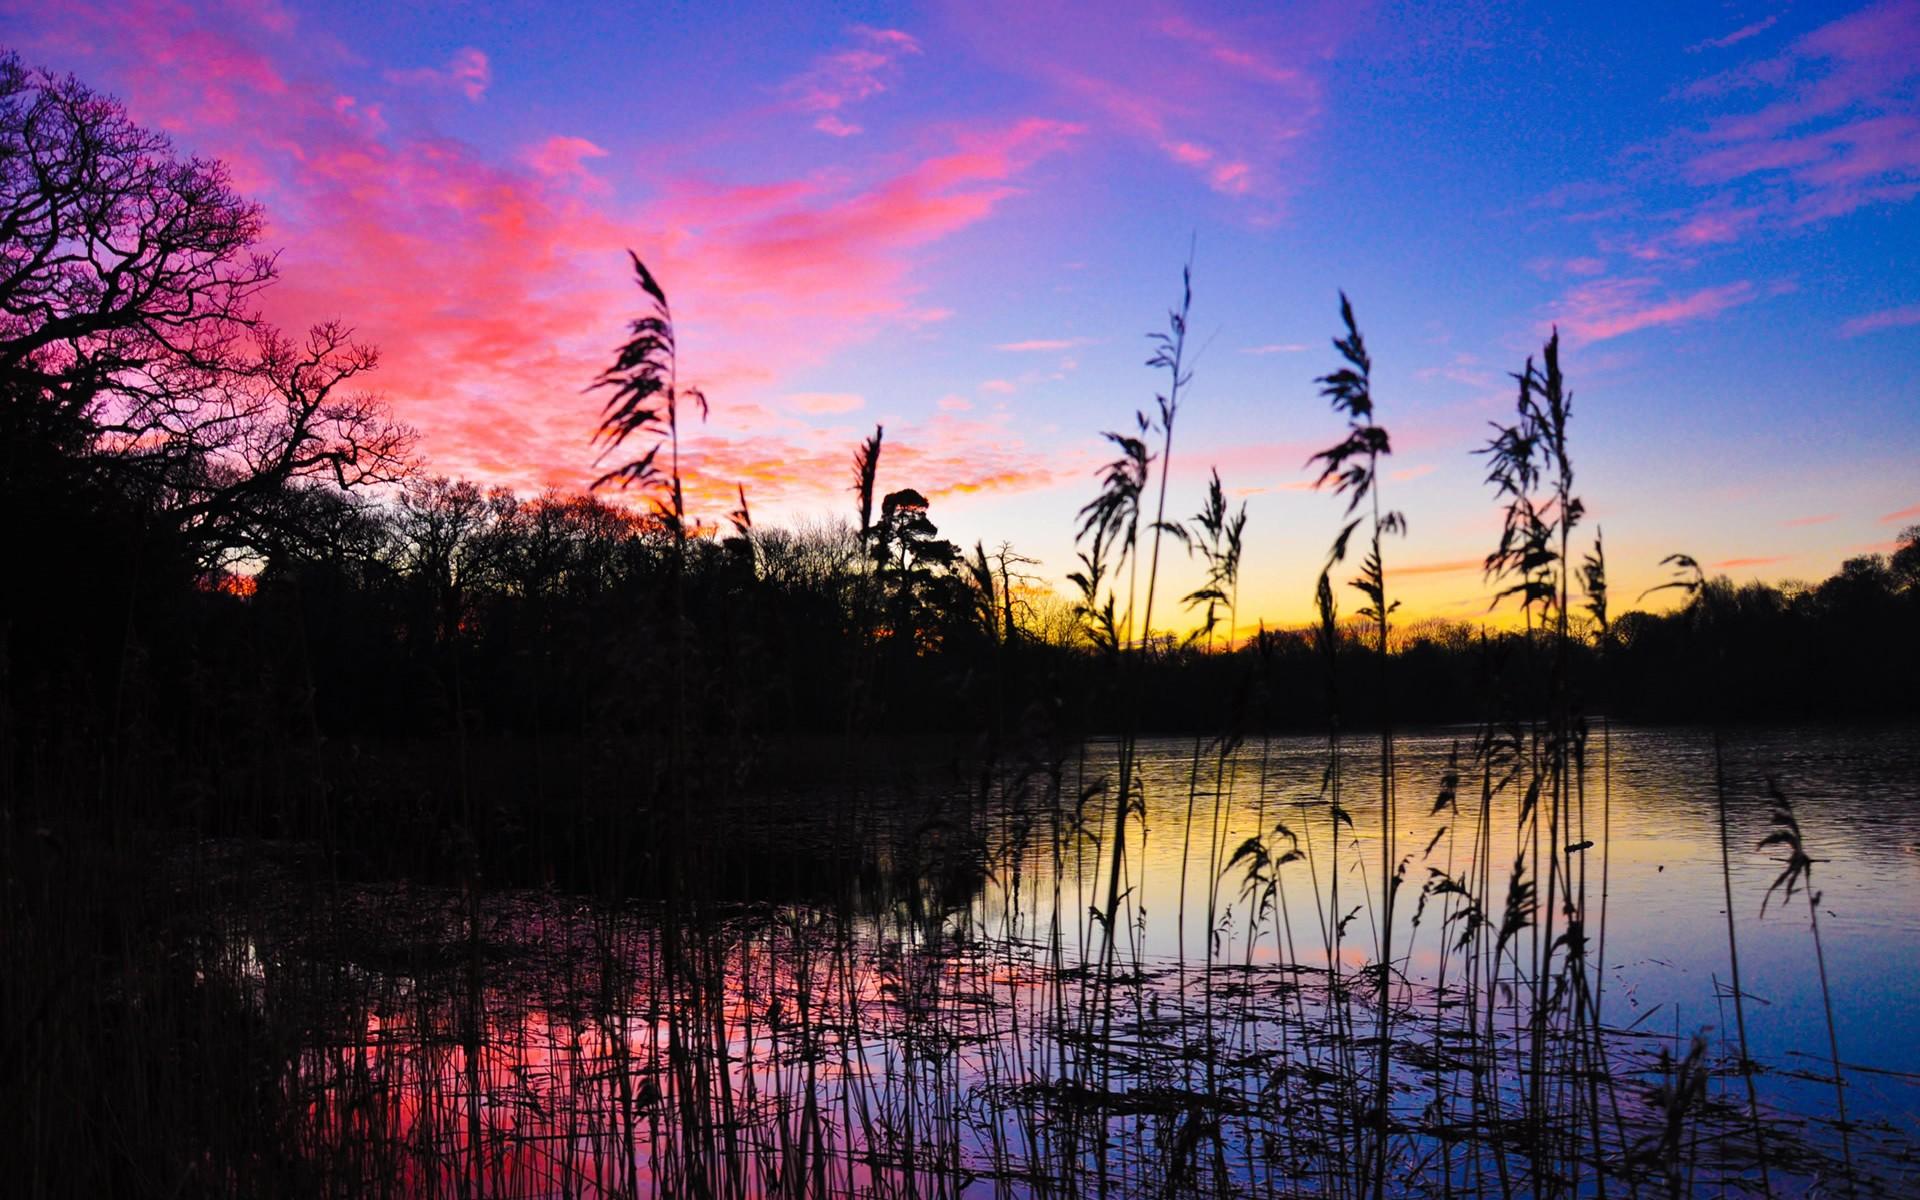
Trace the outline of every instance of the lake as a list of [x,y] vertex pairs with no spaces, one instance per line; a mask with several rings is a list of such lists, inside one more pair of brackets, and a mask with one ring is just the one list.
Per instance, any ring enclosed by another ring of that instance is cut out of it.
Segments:
[[[292,1090],[319,1188],[473,1195],[758,1194],[1356,1194],[1375,1162],[1388,1193],[1598,1194],[1623,1180],[1691,1191],[1767,1183],[1778,1195],[1830,1191],[1850,1172],[1865,1191],[1920,1187],[1920,734],[1910,728],[1737,730],[1716,739],[1707,729],[1593,728],[1560,805],[1550,783],[1522,828],[1523,780],[1495,786],[1539,747],[1485,771],[1473,728],[1407,731],[1394,737],[1395,892],[1387,1075],[1380,1075],[1381,799],[1378,734],[1348,734],[1334,760],[1325,738],[1250,739],[1230,752],[1205,740],[1142,739],[1117,891],[1110,857],[1121,748],[1111,741],[946,773],[924,761],[892,782],[836,793],[802,789],[763,804],[775,879],[785,838],[794,878],[702,887],[695,855],[692,912],[543,891],[320,884],[289,871],[256,878],[202,943],[200,971],[265,1020],[297,1027],[297,1050],[273,1085]],[[1827,988],[1823,990],[1805,893],[1767,895],[1783,864],[1770,834],[1769,781],[1794,805],[1812,867]],[[1751,1076],[1741,1075],[1725,899],[1731,887]],[[1838,1126],[1827,1020],[1829,1000],[1851,1122]],[[223,859],[210,847],[193,869],[217,878]],[[1534,903],[1514,905],[1515,860]],[[753,822],[753,806],[703,821]]]

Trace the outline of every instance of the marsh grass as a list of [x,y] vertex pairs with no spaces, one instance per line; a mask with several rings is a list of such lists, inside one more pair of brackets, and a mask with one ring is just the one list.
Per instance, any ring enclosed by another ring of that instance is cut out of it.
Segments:
[[[1340,679],[1372,680],[1374,711],[1393,713],[1392,598],[1384,542],[1406,524],[1380,501],[1377,468],[1391,443],[1374,420],[1371,355],[1343,296],[1338,368],[1319,381],[1348,432],[1316,461],[1347,507],[1315,592],[1328,702],[1323,748],[1279,746],[1262,710],[1295,681],[1274,669],[1272,638],[1236,648],[1244,509],[1230,513],[1217,472],[1191,521],[1167,520],[1174,425],[1190,386],[1191,275],[1149,355],[1163,389],[1114,447],[1078,529],[1078,613],[1116,733],[1066,727],[1057,696],[1011,712],[1000,683],[1023,664],[1011,552],[976,552],[953,571],[995,656],[980,733],[941,750],[950,769],[901,768],[868,733],[882,655],[901,650],[900,579],[876,551],[881,429],[854,456],[857,565],[846,598],[861,644],[830,785],[784,800],[744,789],[760,687],[751,637],[717,648],[688,635],[690,529],[678,463],[680,383],[665,289],[634,260],[648,307],[608,375],[607,442],[652,442],[607,479],[639,487],[670,529],[673,569],[636,629],[609,641],[622,701],[595,712],[575,800],[590,836],[563,839],[568,885],[520,888],[493,877],[479,831],[493,785],[450,666],[449,807],[435,816],[457,868],[432,885],[347,879],[327,852],[328,788],[341,782],[295,686],[284,719],[251,744],[262,809],[286,815],[274,845],[194,827],[154,837],[138,818],[159,776],[137,702],[122,710],[108,742],[111,821],[81,837],[1,822],[8,888],[3,940],[10,1126],[29,1151],[21,1194],[585,1196],[1593,1196],[1738,1192],[1840,1179],[1865,1194],[1913,1185],[1899,1143],[1854,1144],[1805,842],[1791,805],[1776,791],[1770,848],[1788,855],[1772,895],[1806,890],[1828,1025],[1840,1158],[1817,1129],[1758,1104],[1745,1042],[1730,1065],[1690,1030],[1609,1027],[1587,931],[1605,945],[1613,762],[1604,723],[1595,775],[1586,702],[1570,668],[1576,602],[1608,630],[1603,552],[1573,563],[1580,518],[1557,338],[1519,373],[1517,409],[1486,449],[1504,531],[1486,569],[1524,617],[1521,636],[1483,639],[1486,719],[1435,754],[1412,755],[1390,721],[1366,738],[1345,731]],[[1151,742],[1138,717],[1147,666],[1169,650],[1153,626],[1164,536],[1201,557],[1205,580],[1183,600],[1199,618],[1199,652],[1241,667],[1220,729],[1174,746]],[[1358,553],[1359,625],[1341,620],[1333,576]],[[733,528],[745,555],[766,544],[740,492]],[[1601,851],[1598,916],[1590,920],[1587,856]],[[1744,1079],[1746,1106],[1715,1088]]]
[[1779,893],[1784,904],[1792,901],[1797,890],[1805,894],[1827,1032],[1835,1098],[1836,1125],[1840,1135],[1848,1191],[1853,1191],[1855,1174],[1846,1100],[1846,1087],[1824,947],[1821,939],[1819,917],[1820,893],[1812,887],[1812,871],[1816,861],[1809,855],[1795,808],[1773,779],[1767,779],[1770,821],[1774,830],[1759,842],[1759,849],[1777,845],[1783,853],[1781,870],[1762,899],[1761,914],[1764,918],[1768,903]]
[[[1763,1120],[1756,1076],[1760,1068],[1750,1052],[1746,1011],[1747,993],[1743,985],[1733,888],[1731,839],[1724,749],[1716,712],[1712,733],[1714,782],[1730,978],[1728,994],[1732,1002],[1737,1036],[1737,1068],[1746,1092],[1750,1130],[1763,1193],[1773,1195],[1766,1127]],[[1692,632],[1710,641],[1715,633],[1713,595],[1701,565],[1690,555],[1674,553],[1661,561],[1673,567],[1676,577],[1652,590],[1677,589],[1694,600],[1688,611],[1694,620]],[[1708,684],[1715,699],[1722,690],[1716,679]]]

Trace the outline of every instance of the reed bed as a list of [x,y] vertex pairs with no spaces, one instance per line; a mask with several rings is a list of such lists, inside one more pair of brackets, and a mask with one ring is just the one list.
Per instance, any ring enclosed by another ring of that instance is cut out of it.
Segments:
[[[651,626],[609,650],[631,682],[628,706],[592,714],[594,836],[570,840],[568,884],[527,891],[489,883],[476,830],[485,799],[451,667],[449,877],[430,886],[351,882],[323,852],[329,809],[319,735],[264,743],[261,762],[284,768],[271,804],[296,835],[283,843],[145,834],[129,779],[111,831],[83,848],[5,822],[10,914],[3,949],[27,968],[0,992],[19,1013],[6,1047],[32,1163],[26,1194],[556,1196],[1519,1196],[1893,1194],[1920,1186],[1913,1146],[1900,1128],[1847,1120],[1847,1070],[1830,1013],[1825,1068],[1837,1112],[1794,1111],[1792,1090],[1762,1088],[1737,974],[1729,992],[1738,1044],[1689,1024],[1614,1018],[1605,989],[1613,746],[1568,666],[1575,640],[1609,627],[1604,552],[1586,551],[1557,338],[1517,374],[1517,408],[1484,451],[1504,529],[1485,566],[1521,619],[1521,636],[1487,640],[1484,718],[1438,742],[1342,725],[1341,659],[1357,654],[1381,668],[1370,710],[1391,715],[1392,549],[1407,520],[1381,504],[1379,473],[1392,444],[1374,404],[1371,355],[1343,296],[1338,368],[1318,381],[1347,430],[1316,462],[1346,508],[1317,587],[1328,728],[1311,748],[1274,739],[1264,706],[1297,681],[1272,674],[1266,630],[1244,636],[1236,606],[1245,512],[1229,513],[1218,474],[1191,522],[1168,518],[1173,433],[1192,378],[1190,275],[1150,353],[1162,390],[1125,428],[1080,521],[1077,620],[1103,671],[1108,731],[1062,729],[1046,706],[995,708],[945,786],[888,789],[863,706],[890,662],[911,654],[917,587],[941,566],[924,498],[908,489],[875,498],[885,442],[878,429],[854,460],[862,565],[849,601],[861,631],[836,790],[785,804],[743,791],[740,764],[754,754],[751,642],[711,647],[689,633],[689,523],[678,463],[687,414],[665,289],[634,259],[648,307],[603,383],[612,393],[602,444],[653,443],[606,475],[655,494],[674,563]],[[1204,560],[1205,584],[1187,596],[1204,654],[1216,641],[1247,666],[1222,729],[1171,747],[1146,737],[1140,715],[1164,564],[1176,545]],[[1004,673],[1020,660],[1008,563],[959,559]],[[1777,789],[1766,847],[1782,849],[1784,899],[1810,887],[1807,835]],[[1717,778],[1730,938],[1736,898],[1724,781]],[[1812,892],[1810,949],[1831,994]],[[732,526],[749,546],[753,524],[743,493]],[[1348,570],[1363,605],[1343,619]]]
[[[1225,880],[1209,964],[1182,960],[1163,918],[1135,917],[1110,981],[1086,910],[1107,876],[1081,825],[1104,830],[1109,810],[1073,817],[1066,799],[1119,762],[1110,742],[1059,768],[1060,790],[1022,786],[1022,769],[996,771],[992,795],[947,798],[970,813],[967,837],[944,832],[934,848],[921,813],[899,814],[862,835],[887,849],[872,886],[830,907],[735,902],[682,939],[701,979],[672,997],[699,1038],[671,1048],[661,904],[603,906],[552,892],[491,893],[480,907],[475,957],[466,898],[457,890],[358,885],[311,893],[292,864],[212,883],[244,858],[185,848],[174,876],[222,899],[223,920],[194,942],[194,972],[223,980],[225,1003],[288,1039],[256,1079],[286,1123],[289,1176],[316,1193],[473,1196],[762,1195],[1351,1195],[1377,1185],[1372,1157],[1355,1153],[1384,1127],[1389,1195],[1688,1194],[1759,1187],[1738,1062],[1685,1029],[1609,1029],[1586,1045],[1555,1039],[1538,1089],[1531,1077],[1535,1024],[1517,936],[1501,948],[1464,946],[1443,892],[1406,915],[1396,967],[1388,1119],[1367,1111],[1377,1079],[1373,975],[1364,954],[1328,969],[1320,929],[1327,897],[1306,879],[1308,861],[1357,874],[1369,850],[1302,832],[1299,859]],[[1915,1181],[1897,1138],[1876,1136],[1850,1166],[1810,1114],[1766,1110],[1773,1186],[1794,1195],[1849,1180],[1863,1194],[1892,1194]],[[1309,754],[1296,741],[1283,756],[1243,746],[1227,766],[1266,785],[1236,789],[1222,833],[1234,838],[1276,812],[1309,819],[1324,812]],[[1188,762],[1172,744],[1137,747],[1146,787],[1183,787]],[[1410,759],[1408,777],[1438,768],[1443,787],[1465,758],[1434,743]],[[1491,868],[1531,842],[1525,829],[1493,836]],[[1454,867],[1469,878],[1483,873],[1455,847]],[[958,857],[972,888],[946,887]],[[1143,869],[1172,873],[1171,846]]]

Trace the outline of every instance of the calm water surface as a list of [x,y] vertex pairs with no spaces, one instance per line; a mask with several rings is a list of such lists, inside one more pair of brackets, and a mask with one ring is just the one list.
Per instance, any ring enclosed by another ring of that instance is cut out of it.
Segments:
[[[1909,1072],[1920,1070],[1920,729],[1888,727],[1866,730],[1807,728],[1728,732],[1722,740],[1734,914],[1746,991],[1758,1005],[1749,1030],[1757,1052],[1825,1051],[1825,1026],[1804,898],[1760,906],[1780,870],[1779,850],[1756,848],[1770,830],[1765,785],[1769,776],[1795,805],[1814,867],[1830,979],[1846,1059]],[[1700,729],[1615,728],[1592,746],[1586,799],[1589,907],[1597,910],[1604,853],[1609,895],[1604,994],[1609,1024],[1654,1021],[1688,1030],[1722,1023],[1714,982],[1728,980],[1727,927],[1712,736]],[[1400,855],[1413,855],[1395,943],[1409,944],[1411,895],[1431,864],[1464,870],[1468,829],[1479,800],[1470,765],[1473,729],[1403,732],[1395,737]],[[1288,738],[1244,747],[1230,765],[1228,845],[1257,831],[1263,794],[1267,827],[1284,821],[1316,854],[1323,905],[1329,877],[1331,825],[1319,797],[1326,756],[1325,739]],[[1193,753],[1192,741],[1159,739],[1144,746],[1149,817],[1143,889],[1149,910],[1148,948],[1157,955],[1174,953],[1181,854]],[[1343,759],[1354,830],[1342,832],[1341,876],[1358,902],[1378,895],[1378,736],[1347,736]],[[1196,947],[1204,920],[1207,820],[1214,792],[1205,747],[1195,837],[1188,856],[1188,944]],[[1495,797],[1495,874],[1503,877],[1512,862],[1514,797]],[[1463,771],[1457,814],[1430,815],[1455,744]],[[1296,913],[1314,912],[1314,878],[1296,863],[1281,872]],[[1423,921],[1408,974],[1426,979],[1435,934]],[[1349,932],[1364,949],[1374,945],[1365,911]],[[1238,874],[1228,872],[1222,901],[1238,901]],[[1601,834],[1611,777],[1611,838]],[[1422,854],[1442,827],[1455,835]]]
[[[213,966],[242,977],[263,1010],[304,1005],[298,1080],[328,1187],[525,1196],[699,1190],[691,1181],[738,1168],[741,1194],[862,1192],[1026,1195],[1060,1186],[1061,1162],[1109,1173],[1119,1194],[1163,1191],[1220,1172],[1235,1191],[1339,1193],[1310,1172],[1343,1162],[1342,1102],[1316,1080],[1339,1072],[1340,1038],[1310,1037],[1324,1009],[1327,923],[1349,916],[1339,958],[1350,971],[1378,962],[1381,841],[1377,735],[1347,737],[1338,761],[1350,824],[1337,827],[1327,798],[1328,745],[1317,737],[1251,742],[1229,757],[1189,739],[1149,739],[1140,750],[1143,815],[1129,821],[1112,1032],[1122,1065],[1100,1067],[1108,1151],[1090,1151],[1063,1082],[1090,1087],[1088,1018],[1107,997],[1080,967],[1099,961],[1117,747],[1094,744],[1058,765],[1059,802],[1004,771],[993,784],[932,784],[819,802],[823,828],[852,813],[877,869],[840,903],[731,901],[698,969],[704,1016],[692,1031],[666,1019],[686,997],[663,985],[658,911],[635,905],[615,912],[552,893],[493,895],[480,902],[426,890],[362,889],[239,917]],[[1739,730],[1721,739],[1729,867],[1724,877],[1714,743],[1706,730],[1616,728],[1595,737],[1565,843],[1595,843],[1572,857],[1596,937],[1603,894],[1607,917],[1597,1002],[1608,1027],[1664,1035],[1676,1049],[1701,1033],[1720,1062],[1733,1061],[1725,889],[1730,879],[1752,1045],[1768,1110],[1798,1115],[1811,1142],[1831,1141],[1825,1014],[1804,897],[1760,909],[1781,864],[1766,850],[1768,778],[1795,802],[1811,855],[1837,1030],[1859,1142],[1897,1160],[1920,1135],[1920,731],[1905,728]],[[1468,878],[1483,799],[1468,728],[1398,735],[1396,862],[1404,863],[1392,948],[1404,1003],[1446,1024],[1442,985],[1459,986],[1457,898],[1421,895],[1431,879]],[[1485,1161],[1412,1136],[1394,1154],[1413,1191],[1450,1177],[1457,1192],[1490,1187]],[[1516,794],[1491,797],[1490,910],[1497,916],[1516,851]],[[1273,854],[1293,848],[1264,904],[1233,852],[1257,835]],[[1639,1037],[1621,1069],[1632,1097],[1642,1096],[1654,1043]],[[1395,1116],[1413,1121],[1438,1083],[1408,1071]],[[704,1056],[696,1115],[673,1062]],[[1451,761],[1461,776],[1452,805],[1437,803]],[[1734,1103],[1736,1081],[1723,1071],[1708,1093]],[[459,939],[484,923],[485,951]],[[1524,956],[1538,922],[1513,944]]]

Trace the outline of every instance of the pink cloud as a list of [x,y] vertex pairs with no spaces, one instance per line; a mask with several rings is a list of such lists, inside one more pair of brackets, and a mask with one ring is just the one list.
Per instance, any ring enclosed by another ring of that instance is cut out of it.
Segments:
[[786,401],[796,410],[811,415],[842,414],[858,410],[865,406],[865,397],[852,393],[796,393],[788,396]]
[[1693,182],[1711,185],[1743,184],[1769,219],[1796,224],[1825,219],[1871,204],[1905,201],[1920,190],[1920,123],[1911,108],[1914,87],[1920,80],[1920,58],[1912,50],[1920,41],[1920,0],[1884,0],[1810,31],[1780,54],[1695,83],[1689,94],[1703,99],[1757,93],[1770,98],[1760,108],[1713,117],[1695,141],[1685,172]]
[[1217,191],[1232,195],[1245,195],[1253,186],[1252,166],[1245,161],[1233,161],[1216,166],[1207,172],[1208,183]]
[[[1004,413],[970,416],[943,410],[922,423],[889,424],[878,480],[882,491],[911,485],[933,498],[1030,490],[1085,477],[1090,468],[1085,455],[1043,454],[1027,447],[1011,428],[1011,417]],[[733,496],[734,480],[744,485],[750,498],[800,499],[837,508],[849,504],[845,480],[855,440],[838,434],[797,431],[794,435],[703,436],[690,444],[686,460],[694,482],[691,490],[714,512]]]
[[1749,211],[1732,210],[1697,213],[1672,232],[1672,239],[1683,246],[1692,247],[1734,243],[1753,223],[1757,215]]
[[1014,352],[1044,352],[1065,350],[1088,344],[1092,340],[1085,338],[1066,338],[1064,339],[1034,339],[998,344],[994,348],[1001,351]]
[[1527,262],[1527,268],[1535,274],[1543,278],[1551,278],[1557,276],[1567,276],[1587,278],[1602,274],[1606,268],[1605,260],[1594,256],[1577,256],[1568,258],[1540,257]]
[[343,94],[335,97],[333,104],[334,112],[344,120],[359,125],[369,133],[377,135],[387,132],[388,125],[385,119],[382,104],[361,105],[355,97]]
[[1782,524],[1787,527],[1804,527],[1825,524],[1838,519],[1839,514],[1818,514],[1785,520]]
[[1851,338],[1891,329],[1920,325],[1920,305],[1907,305],[1866,314],[1848,320],[1840,328],[1841,337]]
[[1186,17],[1175,14],[1164,18],[1159,24],[1159,29],[1170,37],[1198,48],[1211,61],[1230,70],[1270,84],[1293,85],[1302,82],[1301,71],[1291,66],[1282,64],[1251,49],[1248,43],[1228,36],[1220,31],[1201,27]]
[[[1011,182],[1033,162],[1066,146],[1078,131],[1056,122],[1028,118],[1004,127],[955,132],[951,148],[854,184],[841,172],[763,185],[724,186],[684,181],[672,185],[635,218],[639,228],[653,230],[654,263],[664,279],[684,281],[673,294],[690,369],[717,399],[713,426],[703,432],[688,465],[700,480],[695,496],[737,478],[772,500],[839,499],[847,447],[795,431],[779,442],[764,425],[738,422],[728,415],[725,397],[761,394],[782,376],[823,363],[833,351],[892,323],[919,325],[946,315],[911,303],[911,251],[981,221],[1019,191]],[[910,452],[914,429],[890,424],[889,456],[922,464],[915,484],[924,491],[973,490],[1040,485],[1052,477],[1017,437],[1000,430],[991,448],[954,440],[942,454]],[[968,436],[968,430],[947,430],[946,439]]]
[[[580,137],[552,136],[514,162],[493,161],[475,147],[430,131],[400,134],[377,122],[326,73],[348,56],[311,54],[305,41],[265,37],[177,6],[140,4],[87,10],[73,44],[93,48],[68,65],[126,97],[136,119],[174,130],[188,150],[224,158],[246,190],[268,205],[270,246],[282,247],[282,282],[265,295],[268,317],[291,328],[340,315],[384,353],[374,383],[421,432],[431,469],[524,488],[579,486],[595,474],[588,440],[600,401],[582,390],[604,365],[641,299],[624,266],[627,246],[639,251],[667,285],[675,305],[686,379],[707,385],[715,400],[712,424],[690,429],[685,457],[695,498],[731,507],[734,483],[745,482],[761,497],[838,497],[850,448],[792,418],[776,403],[782,380],[887,327],[938,321],[946,311],[916,302],[915,251],[989,217],[1020,192],[1020,174],[1076,137],[1076,126],[1034,118],[947,128],[893,154],[820,172],[742,183],[668,174],[645,202],[620,202],[608,189],[576,186],[601,147]],[[921,444],[922,490],[1028,486],[1050,477],[1017,435],[998,429],[993,447],[943,441],[890,421],[889,452]]]
[[1444,380],[1468,387],[1484,389],[1494,384],[1499,377],[1485,368],[1475,355],[1457,352],[1447,364],[1422,368],[1415,371],[1415,378],[1425,382]]
[[1589,343],[1603,341],[1647,328],[1708,318],[1757,298],[1761,293],[1749,280],[1701,289],[1675,297],[1657,298],[1658,280],[1648,277],[1597,280],[1577,288],[1561,302],[1555,318],[1572,339]]
[[1321,125],[1327,61],[1359,17],[1335,6],[1290,11],[1284,16],[1247,9],[1207,22],[1161,9],[1123,5],[1103,14],[1096,32],[1081,11],[1015,0],[986,0],[947,6],[947,27],[989,64],[1037,80],[1100,132],[1145,148],[1193,174],[1205,187],[1225,196],[1247,198],[1270,210],[1292,190],[1300,146]]
[[1035,161],[1068,145],[1075,128],[1032,117],[1003,127],[957,132],[951,149],[854,183],[842,172],[803,177],[771,185],[715,185],[686,180],[673,183],[638,217],[639,228],[657,230],[657,256],[687,280],[684,310],[694,337],[686,346],[704,345],[709,332],[727,331],[725,342],[751,351],[745,361],[724,349],[719,373],[755,375],[770,357],[796,356],[797,366],[819,361],[822,352],[885,321],[923,322],[933,315],[910,304],[909,251],[975,224],[1020,191],[1011,181]]
[[1879,523],[1888,524],[1911,519],[1920,518],[1920,505],[1915,505],[1886,514],[1879,518]]
[[[290,85],[277,66],[232,34],[199,27],[191,10],[168,0],[146,0],[115,10],[77,8],[71,11],[83,28],[51,32],[38,39],[68,51],[90,56],[114,44],[113,34],[141,42],[141,61],[136,64],[145,92],[156,101],[137,114],[146,124],[171,134],[241,120],[249,106],[285,96]],[[245,190],[258,183],[242,169],[234,170],[235,183]],[[353,97],[339,97],[352,109]]]
[[527,153],[526,162],[538,174],[549,179],[569,180],[595,191],[605,191],[609,185],[593,175],[586,166],[587,160],[608,157],[608,151],[589,140],[575,136],[553,135]]
[[849,137],[863,132],[862,127],[852,124],[834,114],[830,113],[822,116],[815,121],[815,128],[834,137]]
[[385,73],[386,80],[397,84],[442,90],[458,90],[471,101],[478,102],[492,83],[492,67],[487,53],[473,47],[464,47],[455,52],[443,68],[423,67],[401,70],[390,70]]
[[1727,559],[1711,564],[1711,569],[1724,570],[1770,566],[1789,561],[1788,556],[1766,556],[1764,557],[1739,557]]
[[903,31],[855,26],[850,30],[855,44],[815,60],[808,70],[788,81],[781,89],[789,104],[800,111],[816,115],[815,128],[836,137],[848,137],[862,132],[861,127],[842,118],[841,111],[889,90],[898,78],[902,58],[922,53],[917,40]]
[[1049,487],[1068,480],[1084,480],[1092,470],[1091,459],[1082,452],[1041,454],[1027,448],[1013,429],[1013,417],[1003,411],[971,417],[954,411],[942,411],[920,426],[903,429],[900,446],[889,443],[882,463],[881,478],[918,485],[931,496],[1011,492]]
[[[846,479],[854,441],[825,437],[793,438],[761,434],[747,438],[702,433],[683,447],[683,466],[689,475],[689,503],[697,512],[718,513],[734,507],[735,485],[744,488],[752,504],[807,502],[839,510],[848,505]],[[976,430],[956,431],[940,428],[938,423],[900,428],[889,424],[881,468],[882,489],[912,486],[933,498],[970,494],[1016,492],[1051,486],[1076,473],[1010,439],[995,443]]]
[[[1920,117],[1912,108],[1920,82],[1920,0],[1882,0],[1810,30],[1772,56],[1755,59],[1693,82],[1680,95],[1702,107],[1689,126],[1635,153],[1668,174],[1663,181],[1683,188],[1684,199],[1650,214],[1648,205],[1629,202],[1576,216],[1596,226],[1596,247],[1635,259],[1647,273],[1683,270],[1764,237],[1789,236],[1863,208],[1906,204],[1920,194]],[[1752,298],[1744,283],[1697,290],[1665,303],[1644,303],[1659,284],[1649,279],[1596,280],[1599,289],[1579,288],[1563,302],[1585,316],[1590,336],[1611,336],[1650,324],[1709,317]],[[1774,26],[1770,17],[1693,49],[1741,46]],[[1557,193],[1564,198],[1610,195],[1605,185]]]
[[[1231,486],[1257,487],[1262,491],[1312,491],[1312,478],[1275,480],[1275,476],[1287,471],[1296,464],[1303,464],[1320,447],[1304,442],[1255,441],[1243,438],[1205,444],[1190,444],[1183,450],[1176,448],[1173,471],[1176,476],[1185,475],[1197,481],[1204,480],[1211,469],[1218,469],[1224,481]],[[1248,480],[1266,480],[1266,483],[1244,483]]]

